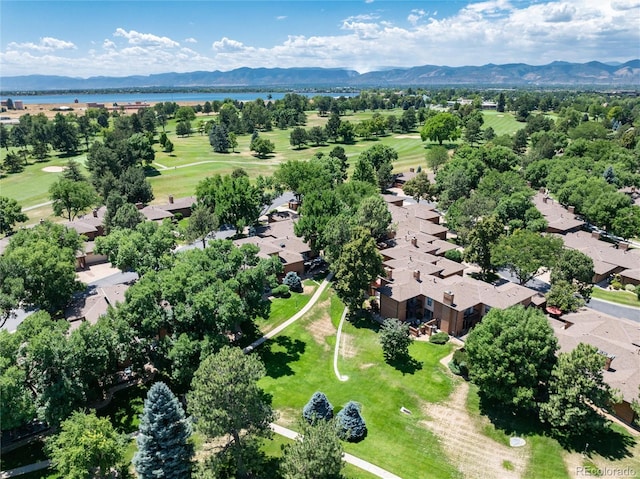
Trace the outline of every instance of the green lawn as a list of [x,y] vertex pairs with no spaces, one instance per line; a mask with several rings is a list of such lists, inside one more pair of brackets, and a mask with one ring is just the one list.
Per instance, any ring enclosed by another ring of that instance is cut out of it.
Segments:
[[598,287],[594,287],[592,291],[592,298],[600,299],[616,303],[626,306],[640,308],[640,301],[635,293],[622,290],[617,291],[613,290],[608,290]]
[[266,333],[284,322],[294,315],[307,304],[319,286],[319,282],[310,279],[302,281],[306,290],[302,293],[298,293],[292,292],[290,298],[275,298],[271,299],[270,313],[268,318],[264,320],[258,319],[257,321],[261,332]]
[[483,111],[484,123],[482,127],[484,129],[492,127],[497,136],[506,134],[510,135],[516,132],[516,131],[525,127],[526,123],[518,122],[515,118],[512,113],[492,111]]
[[[343,308],[339,300],[331,292],[325,291],[315,309],[274,339],[264,344],[257,352],[264,360],[268,376],[260,383],[273,398],[273,404],[280,414],[279,422],[293,429],[304,405],[315,391],[323,391],[332,403],[336,412],[350,400],[359,401],[368,429],[368,436],[362,443],[345,445],[346,451],[386,469],[402,477],[421,477],[425,471],[438,478],[458,477],[458,472],[447,460],[436,439],[421,422],[427,418],[421,409],[426,403],[444,400],[452,391],[452,380],[438,361],[450,352],[450,346],[437,346],[427,343],[413,343],[410,353],[417,363],[399,370],[384,363],[375,327],[370,322],[346,323],[342,331],[346,336],[346,355],[341,358],[338,366],[341,374],[349,376],[349,381],[340,382],[334,374],[332,365],[336,326]],[[413,411],[411,416],[404,415],[399,410],[403,406]]]
[[[239,145],[235,153],[219,154],[213,152],[206,135],[195,133],[188,137],[177,138],[174,131],[175,121],[170,121],[166,126],[166,132],[176,148],[172,154],[163,153],[156,143],[156,160],[147,171],[156,198],[154,203],[165,202],[169,194],[177,196],[186,196],[194,194],[197,183],[206,176],[217,174],[228,174],[238,167],[244,168],[251,177],[272,174],[281,162],[289,160],[307,160],[318,152],[329,153],[337,144],[329,143],[316,147],[312,146],[294,150],[289,143],[290,129],[284,130],[276,129],[260,134],[276,143],[275,153],[265,160],[253,156],[249,150],[250,135],[238,135]],[[49,201],[48,188],[61,174],[41,171],[44,166],[63,166],[68,160],[53,152],[48,161],[29,164],[22,173],[4,175],[0,180],[0,194],[16,199],[22,207],[29,207]],[[371,140],[358,140],[352,144],[342,145],[351,161],[352,169],[358,154],[376,143],[386,144],[398,151],[399,159],[394,165],[394,172],[406,171],[409,167],[425,166],[425,152],[433,143],[422,143],[418,129],[405,135],[396,133]],[[485,127],[492,126],[497,134],[512,133],[523,125],[514,120],[512,114],[484,111]],[[29,212],[30,223],[35,223],[41,218],[51,216],[51,207],[43,207]],[[307,113],[307,127],[325,125],[329,117],[319,117],[314,110]],[[372,116],[374,112],[368,111],[343,115],[342,120],[357,123]],[[399,117],[403,110],[397,109],[378,112],[385,116],[393,114]],[[73,158],[84,165],[86,159],[86,152]],[[196,128],[199,121],[215,117],[199,116],[192,124]],[[1,150],[0,163],[4,159],[7,151]],[[446,146],[454,147],[459,141]]]

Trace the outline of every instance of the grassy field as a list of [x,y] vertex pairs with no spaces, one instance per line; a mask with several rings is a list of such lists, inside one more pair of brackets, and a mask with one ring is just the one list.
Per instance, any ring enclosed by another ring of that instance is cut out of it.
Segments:
[[492,111],[483,111],[483,116],[484,120],[483,129],[491,127],[498,136],[506,134],[510,135],[516,132],[516,131],[525,127],[526,123],[516,121],[516,120],[512,113]]
[[[268,374],[261,384],[273,397],[273,403],[280,415],[279,423],[294,429],[304,405],[315,391],[323,391],[332,403],[336,412],[350,400],[359,401],[368,429],[368,437],[359,444],[345,444],[346,451],[391,471],[402,477],[421,477],[424,471],[430,471],[430,476],[439,478],[458,477],[458,472],[447,460],[433,434],[420,423],[427,418],[422,409],[426,403],[444,400],[451,392],[452,380],[438,360],[450,352],[450,346],[437,346],[426,343],[414,343],[410,352],[416,363],[397,369],[383,362],[375,326],[369,322],[347,323],[343,327],[344,350],[338,365],[340,373],[349,377],[348,381],[340,382],[333,373],[332,363],[336,329],[344,305],[330,292],[326,290],[315,309],[274,339],[264,344],[257,352],[265,362]],[[414,413],[409,416],[399,412],[403,405]]]
[[[251,177],[272,174],[280,163],[289,160],[307,160],[318,152],[329,153],[337,144],[329,143],[317,147],[311,146],[299,149],[293,149],[289,143],[290,129],[284,130],[276,129],[260,134],[275,143],[277,149],[269,158],[260,159],[252,155],[249,149],[250,135],[239,135],[237,151],[226,154],[213,153],[206,135],[195,133],[188,137],[176,137],[175,132],[175,121],[170,121],[166,126],[166,132],[176,148],[172,154],[163,153],[159,145],[155,145],[156,157],[154,163],[146,170],[156,198],[154,203],[164,203],[170,193],[177,197],[194,194],[197,183],[205,177],[216,174],[228,174],[238,167],[244,168]],[[48,202],[48,188],[61,174],[42,171],[45,166],[62,166],[69,160],[54,152],[46,162],[31,162],[22,173],[6,175],[0,179],[0,194],[16,199],[23,208],[28,208]],[[377,143],[393,147],[398,153],[399,159],[394,165],[394,172],[407,171],[409,167],[425,166],[425,151],[434,143],[421,141],[418,130],[405,134],[393,134],[370,140],[359,140],[352,144],[342,145],[351,161],[352,169],[358,154]],[[497,134],[512,133],[523,126],[510,115],[487,111],[483,113],[485,117],[485,127],[493,127]],[[31,224],[52,215],[51,206],[44,205],[27,212]],[[321,117],[313,110],[307,113],[307,128],[326,125],[327,117]],[[374,112],[368,111],[344,115],[341,120],[357,123],[372,116]],[[383,115],[402,115],[402,109],[379,112]],[[83,164],[86,160],[86,151],[73,158]],[[195,129],[199,121],[215,118],[200,115],[193,125]],[[0,162],[4,160],[7,152],[3,149],[0,153]]]

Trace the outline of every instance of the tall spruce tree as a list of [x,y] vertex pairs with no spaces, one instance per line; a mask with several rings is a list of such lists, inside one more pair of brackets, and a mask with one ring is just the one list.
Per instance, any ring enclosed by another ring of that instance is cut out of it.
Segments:
[[151,387],[146,398],[139,428],[139,434],[136,440],[138,449],[133,459],[133,463],[139,478],[144,479],[172,478],[179,479],[191,477],[191,461],[194,451],[190,437],[192,431],[181,404],[165,383],[158,382]]

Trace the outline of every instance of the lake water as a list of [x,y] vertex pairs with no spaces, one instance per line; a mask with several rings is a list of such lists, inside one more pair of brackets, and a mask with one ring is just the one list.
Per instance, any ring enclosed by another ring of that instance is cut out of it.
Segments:
[[[76,102],[83,106],[90,102],[103,103],[109,107],[115,102],[122,106],[129,103],[144,102],[152,105],[161,102],[197,102],[203,104],[207,101],[222,100],[229,98],[241,101],[251,101],[261,97],[265,101],[270,94],[272,99],[282,99],[287,92],[251,92],[221,91],[219,92],[182,92],[148,93],[143,92],[129,93],[62,94],[58,95],[52,94],[25,96],[11,96],[12,100],[22,100],[25,105],[34,104],[63,104],[71,106]],[[342,93],[332,92],[302,92],[297,94],[311,97],[319,95],[336,97],[340,96],[351,97],[358,96],[357,92]]]

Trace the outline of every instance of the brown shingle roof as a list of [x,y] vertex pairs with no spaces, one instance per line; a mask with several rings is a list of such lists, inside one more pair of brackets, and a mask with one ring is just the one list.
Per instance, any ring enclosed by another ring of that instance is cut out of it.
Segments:
[[569,328],[564,329],[565,322],[549,319],[557,337],[562,352],[567,352],[572,350],[581,342],[593,345],[602,351],[616,356],[611,365],[611,369],[603,373],[604,380],[612,387],[620,390],[625,400],[629,402],[637,397],[640,384],[640,324],[625,319],[617,318],[585,308],[579,312],[563,315],[563,320],[573,323]]

